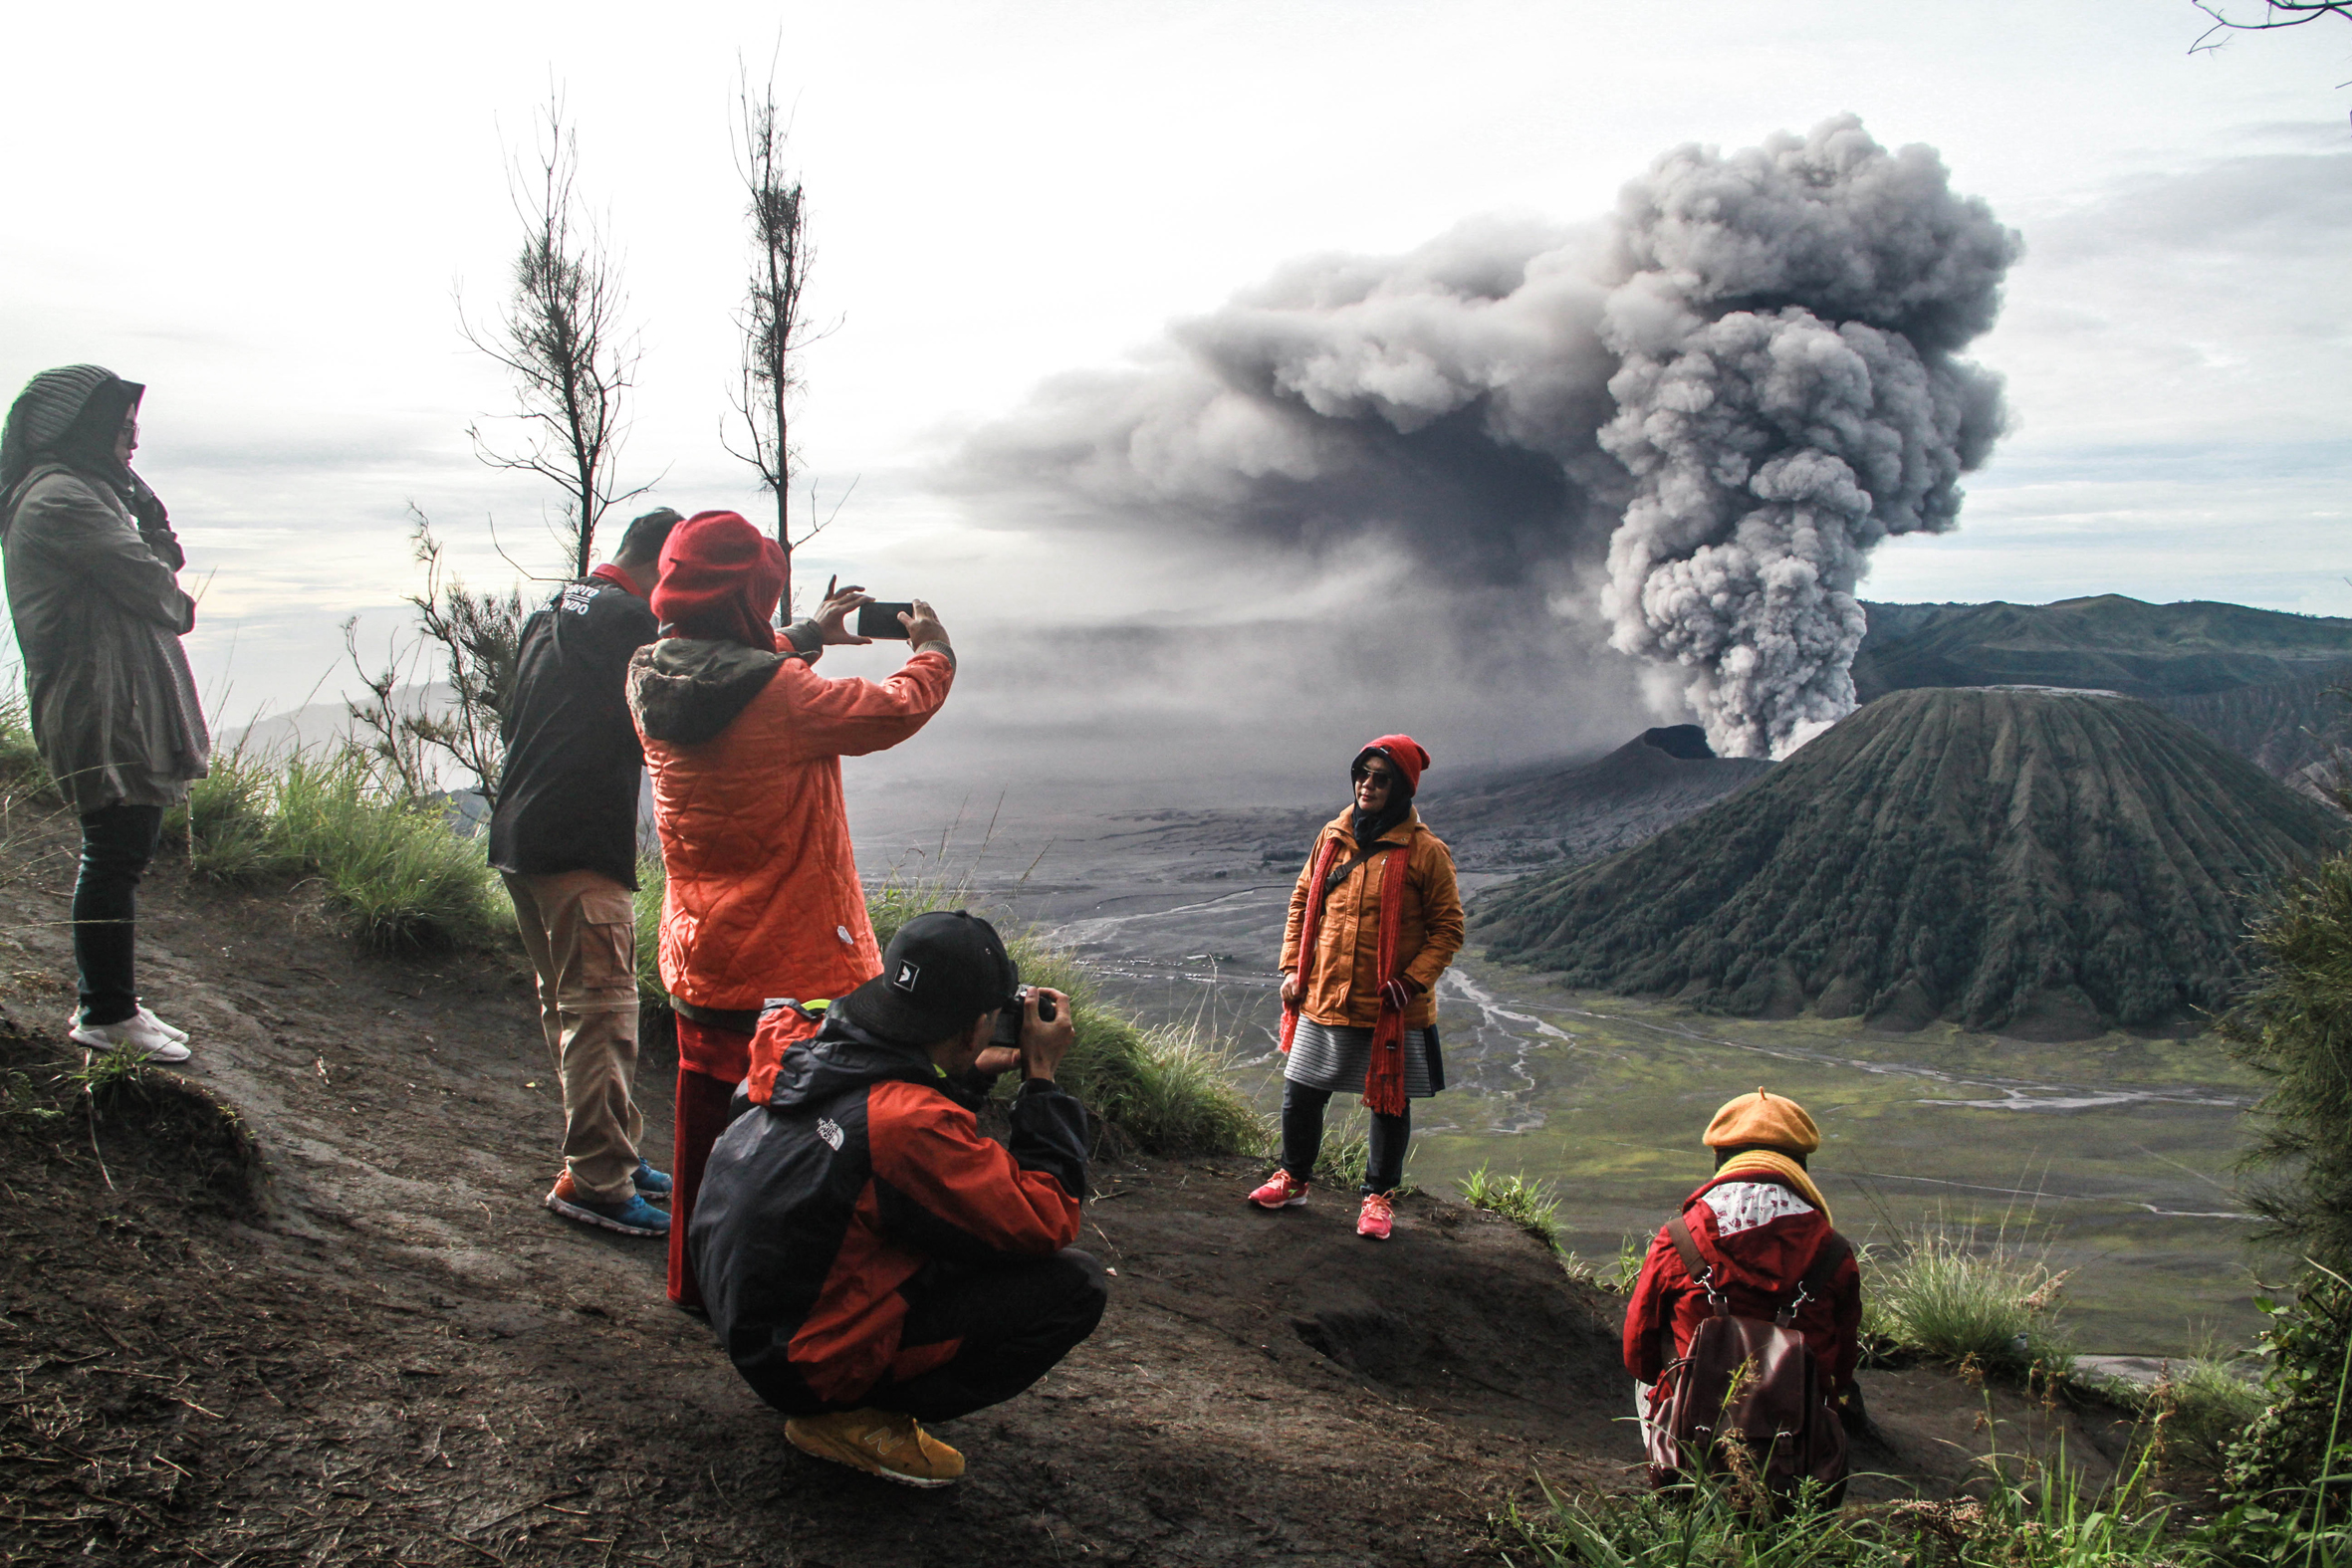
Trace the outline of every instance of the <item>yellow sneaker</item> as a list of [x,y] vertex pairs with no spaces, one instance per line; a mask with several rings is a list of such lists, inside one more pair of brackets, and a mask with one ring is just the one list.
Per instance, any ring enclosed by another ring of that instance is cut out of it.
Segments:
[[912,1417],[868,1408],[844,1413],[787,1419],[787,1439],[802,1452],[909,1485],[932,1487],[948,1485],[963,1476],[965,1465],[961,1453],[925,1433]]

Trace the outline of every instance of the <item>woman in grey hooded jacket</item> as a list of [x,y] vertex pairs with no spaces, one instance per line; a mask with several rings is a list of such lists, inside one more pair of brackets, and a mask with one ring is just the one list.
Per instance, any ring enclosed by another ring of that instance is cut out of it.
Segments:
[[164,808],[185,798],[190,781],[206,776],[209,741],[180,638],[194,625],[194,601],[176,583],[182,555],[159,499],[129,468],[143,388],[95,365],[72,365],[36,374],[16,399],[0,432],[0,535],[9,603],[22,657],[31,729],[42,760],[83,825],[83,848],[73,910],[79,1000],[71,1035],[77,1042],[104,1049],[127,1044],[158,1060],[186,1059],[185,1035],[143,1008],[132,983],[135,888],[155,852]]

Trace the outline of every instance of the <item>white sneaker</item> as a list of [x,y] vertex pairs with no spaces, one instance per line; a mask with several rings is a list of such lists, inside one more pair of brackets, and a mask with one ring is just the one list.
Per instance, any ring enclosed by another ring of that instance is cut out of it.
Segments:
[[154,1028],[176,1043],[185,1044],[190,1037],[188,1032],[162,1020],[142,1004],[137,1008],[138,1016]]
[[[137,1008],[137,1014],[148,1024],[176,1043],[184,1044],[190,1037],[189,1033],[162,1020],[141,1003]],[[70,1031],[80,1026],[80,1012],[78,1008],[69,1010],[67,1022]]]
[[188,1046],[172,1037],[144,1015],[134,1013],[130,1018],[107,1025],[76,1024],[69,1035],[74,1042],[99,1050],[110,1050],[126,1046],[137,1049],[147,1060],[161,1062],[183,1062],[191,1056]]

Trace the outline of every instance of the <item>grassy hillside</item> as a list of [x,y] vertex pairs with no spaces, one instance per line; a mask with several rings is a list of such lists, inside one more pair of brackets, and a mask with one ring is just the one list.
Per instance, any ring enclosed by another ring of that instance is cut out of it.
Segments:
[[1859,693],[1866,702],[1893,690],[1991,684],[2043,684],[2078,688],[2099,687],[2151,699],[2226,690],[2282,679],[2318,664],[2352,661],[2352,619],[2306,616],[2204,600],[2155,605],[2116,594],[2044,604],[1868,605],[1871,630],[1852,668]]
[[2340,840],[2339,819],[2150,705],[2129,699],[2013,691],[1919,690],[1876,701],[1737,793],[1641,845],[1575,871],[1523,882],[1489,896],[1479,926],[1494,958],[1561,972],[1567,985],[1668,996],[1732,1012],[1785,1016],[1804,1008],[1910,1026],[1935,1018],[2055,1037],[2175,1022],[2220,1006],[2242,971],[2238,948],[2252,900]]
[[2325,755],[2328,735],[2341,727],[2345,709],[2328,697],[2329,688],[2352,683],[2352,619],[2298,615],[2207,600],[2154,605],[2117,594],[2045,604],[1867,604],[1870,629],[1852,668],[1858,694],[1865,703],[1898,689],[2016,684],[2111,690],[2149,700],[2276,777],[2293,780]]

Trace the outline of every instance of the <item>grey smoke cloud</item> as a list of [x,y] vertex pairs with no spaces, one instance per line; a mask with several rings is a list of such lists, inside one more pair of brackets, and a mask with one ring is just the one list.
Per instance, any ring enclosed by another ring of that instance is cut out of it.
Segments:
[[1854,592],[1872,547],[1891,534],[1950,529],[1959,514],[1959,474],[1983,462],[2002,424],[1999,380],[1958,356],[1993,321],[2017,240],[1981,201],[1956,195],[1931,148],[1886,151],[1844,115],[1727,157],[1693,145],[1673,150],[1627,188],[1611,221],[1575,227],[1493,219],[1470,222],[1400,258],[1308,258],[1207,316],[1173,326],[1167,341],[1133,367],[1061,377],[966,446],[955,482],[1033,525],[1105,528],[1334,560],[1370,546],[1403,552],[1449,602],[1474,589],[1601,627],[1617,650],[1677,668],[1719,751],[1744,756],[1783,749],[1853,706],[1848,667],[1864,626]]

